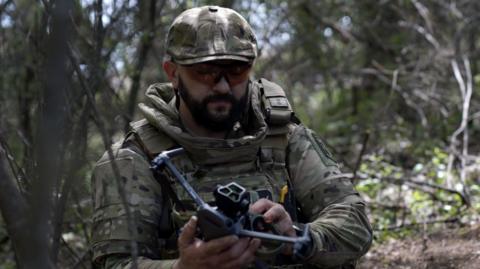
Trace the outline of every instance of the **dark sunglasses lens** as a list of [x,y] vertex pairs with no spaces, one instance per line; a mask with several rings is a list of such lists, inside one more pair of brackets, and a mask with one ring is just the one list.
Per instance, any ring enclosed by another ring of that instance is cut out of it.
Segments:
[[227,73],[228,79],[230,83],[232,86],[238,84],[247,80],[250,72],[249,72],[251,68],[251,65],[235,65],[229,67]]
[[220,74],[220,70],[214,66],[213,65],[201,64],[196,64],[187,67],[188,72],[193,79],[199,82],[210,85],[214,84],[214,83],[216,79],[219,75]]
[[226,77],[231,86],[236,85],[248,79],[250,68],[251,70],[251,65],[246,64],[234,65],[223,65],[201,64],[194,64],[196,65],[187,66],[187,69],[192,78],[199,82],[210,85],[214,85],[218,82],[221,77]]

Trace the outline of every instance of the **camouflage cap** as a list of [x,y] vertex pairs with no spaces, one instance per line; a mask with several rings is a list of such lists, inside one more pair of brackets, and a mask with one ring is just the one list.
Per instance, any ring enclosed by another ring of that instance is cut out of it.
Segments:
[[215,60],[236,60],[248,62],[252,62],[257,56],[257,43],[256,38],[249,24],[242,16],[232,9],[215,6],[204,6],[186,10],[177,17],[170,28],[167,37],[166,52],[176,62],[182,64],[191,64]]

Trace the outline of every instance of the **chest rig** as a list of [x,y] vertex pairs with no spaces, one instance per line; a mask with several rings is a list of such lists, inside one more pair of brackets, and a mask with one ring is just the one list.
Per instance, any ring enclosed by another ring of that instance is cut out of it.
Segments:
[[[231,182],[235,182],[246,188],[249,192],[251,204],[261,198],[267,198],[275,202],[283,200],[285,206],[294,220],[296,215],[293,195],[290,191],[286,197],[282,198],[281,191],[287,186],[291,191],[290,180],[286,165],[286,157],[289,135],[294,127],[292,123],[293,112],[283,89],[279,86],[265,79],[261,79],[253,84],[259,89],[262,109],[268,128],[267,135],[261,144],[256,157],[252,161],[230,162],[220,165],[199,165],[195,163],[186,155],[176,157],[171,160],[174,164],[204,201],[213,205],[214,201],[213,191],[218,184],[225,185]],[[162,189],[169,189],[164,191],[164,206],[160,222],[159,233],[163,258],[173,258],[177,257],[176,248],[176,233],[195,212],[195,205],[184,189],[173,179],[167,177],[163,179],[169,183],[162,182]],[[160,152],[178,146],[173,139],[160,132],[145,120],[141,120],[131,124],[135,140],[146,154],[150,160]]]

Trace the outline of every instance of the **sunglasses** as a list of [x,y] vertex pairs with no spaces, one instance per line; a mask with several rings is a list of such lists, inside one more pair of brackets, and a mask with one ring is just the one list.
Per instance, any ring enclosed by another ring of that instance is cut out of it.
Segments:
[[183,65],[190,76],[195,80],[202,83],[213,87],[216,84],[220,81],[223,76],[226,79],[230,86],[234,86],[241,83],[245,81],[249,78],[249,74],[251,69],[251,64],[249,63],[217,64],[219,63],[198,63],[200,64]]

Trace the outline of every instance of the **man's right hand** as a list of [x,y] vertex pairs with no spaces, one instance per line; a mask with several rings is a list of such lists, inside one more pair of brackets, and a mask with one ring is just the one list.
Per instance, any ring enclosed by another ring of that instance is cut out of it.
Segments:
[[203,269],[244,268],[254,261],[255,257],[255,252],[261,244],[260,239],[242,238],[240,239],[234,235],[227,236],[211,240],[207,242],[195,237],[197,222],[197,217],[192,217],[185,225],[178,239],[178,246],[180,255],[173,269]]

